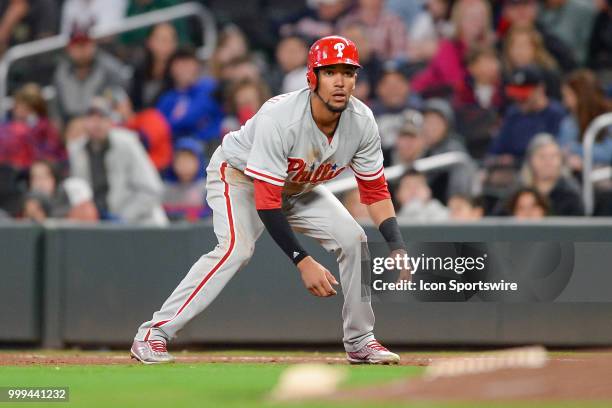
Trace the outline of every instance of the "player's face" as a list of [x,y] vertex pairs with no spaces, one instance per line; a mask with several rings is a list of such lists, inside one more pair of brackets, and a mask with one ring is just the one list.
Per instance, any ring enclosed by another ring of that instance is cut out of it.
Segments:
[[340,64],[323,67],[319,70],[318,77],[318,87],[317,92],[330,111],[337,112],[341,112],[347,107],[350,97],[355,89],[356,79],[356,68],[349,65]]

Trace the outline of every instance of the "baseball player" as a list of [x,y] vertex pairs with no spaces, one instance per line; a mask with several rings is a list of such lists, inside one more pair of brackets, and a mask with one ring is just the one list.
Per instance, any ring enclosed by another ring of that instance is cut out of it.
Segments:
[[371,110],[353,96],[359,64],[358,50],[353,42],[340,36],[328,36],[315,41],[308,53],[308,88],[271,98],[241,129],[228,134],[211,158],[207,171],[207,201],[213,212],[214,229],[219,244],[194,264],[178,286],[151,319],[140,326],[131,349],[131,356],[146,364],[173,361],[166,345],[188,322],[208,306],[237,271],[251,259],[256,241],[265,228],[282,250],[296,266],[306,287],[314,296],[325,297],[336,295],[337,279],[306,252],[294,235],[293,229],[318,240],[323,247],[337,255],[340,282],[344,296],[343,317],[343,341],[349,363],[391,364],[399,362],[399,356],[383,347],[373,336],[374,316],[369,299],[361,296],[361,247],[367,241],[364,231],[333,194],[321,184],[336,177],[350,167],[357,180],[361,201],[367,205],[370,216],[393,251],[405,251],[384,175],[380,136]]

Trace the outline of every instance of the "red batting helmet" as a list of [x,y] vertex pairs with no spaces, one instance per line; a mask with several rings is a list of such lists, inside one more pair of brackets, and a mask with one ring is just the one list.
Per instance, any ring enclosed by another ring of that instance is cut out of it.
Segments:
[[311,90],[316,89],[317,83],[317,77],[315,73],[315,69],[320,67],[338,64],[345,64],[354,66],[360,68],[358,51],[356,45],[350,40],[341,36],[327,36],[316,41],[311,47],[308,55],[307,70],[307,80]]

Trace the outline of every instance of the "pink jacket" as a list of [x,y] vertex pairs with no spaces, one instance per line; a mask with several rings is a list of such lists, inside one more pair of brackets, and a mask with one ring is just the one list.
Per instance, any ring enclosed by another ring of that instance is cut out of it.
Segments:
[[463,59],[465,51],[465,46],[457,41],[449,40],[441,40],[436,54],[429,63],[427,67],[413,78],[411,83],[413,89],[417,92],[422,92],[428,89],[449,86],[455,91],[460,89],[466,77],[467,71],[463,63]]

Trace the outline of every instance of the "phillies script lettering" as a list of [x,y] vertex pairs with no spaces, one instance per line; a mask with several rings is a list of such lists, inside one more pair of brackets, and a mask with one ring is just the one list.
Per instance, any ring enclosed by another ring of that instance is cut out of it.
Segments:
[[338,176],[347,167],[341,167],[334,163],[324,163],[317,166],[314,163],[310,164],[299,158],[288,158],[288,173],[290,181],[296,183],[318,183],[330,180]]

